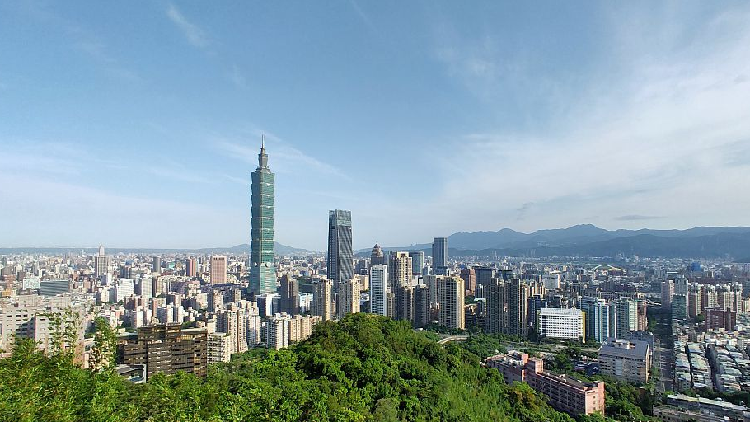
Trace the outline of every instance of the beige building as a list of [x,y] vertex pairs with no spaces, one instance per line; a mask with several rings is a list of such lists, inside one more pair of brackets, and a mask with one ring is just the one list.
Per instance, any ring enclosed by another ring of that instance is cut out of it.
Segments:
[[438,320],[439,324],[449,328],[454,328],[465,329],[465,316],[464,309],[465,293],[464,280],[456,276],[439,276],[436,281],[437,295],[439,306]]
[[393,292],[400,286],[408,285],[411,279],[412,273],[412,258],[409,254],[409,252],[391,252],[388,269],[390,278],[389,282],[389,286]]
[[360,312],[360,284],[358,280],[352,279],[353,280],[343,281],[339,284],[339,291],[337,303],[338,305],[338,319],[344,318],[348,314]]
[[208,334],[208,364],[223,362],[228,362],[231,360],[232,350],[232,339],[230,335],[225,333],[217,332]]
[[651,353],[649,344],[647,342],[638,340],[613,340],[603,344],[599,350],[598,355],[601,373],[605,375],[609,375],[632,382],[637,382],[644,383],[648,382],[651,363]]
[[313,293],[312,314],[321,317],[323,321],[328,321],[333,319],[334,313],[334,307],[332,294],[333,286],[333,280],[322,279],[313,284]]
[[227,256],[220,256],[211,256],[210,263],[210,280],[211,284],[223,284],[227,282]]

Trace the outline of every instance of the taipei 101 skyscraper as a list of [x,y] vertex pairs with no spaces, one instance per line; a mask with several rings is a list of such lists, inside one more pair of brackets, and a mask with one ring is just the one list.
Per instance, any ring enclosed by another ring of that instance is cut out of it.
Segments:
[[268,166],[268,155],[266,154],[263,135],[259,156],[259,165],[252,174],[251,197],[251,257],[250,280],[250,291],[257,294],[276,293],[276,272],[274,264],[274,175]]

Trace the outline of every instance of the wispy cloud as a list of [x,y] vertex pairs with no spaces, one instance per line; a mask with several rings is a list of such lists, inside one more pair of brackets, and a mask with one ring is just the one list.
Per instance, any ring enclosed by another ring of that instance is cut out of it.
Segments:
[[168,17],[183,33],[189,43],[198,48],[205,48],[209,46],[209,41],[205,31],[188,20],[183,14],[174,4],[170,3],[167,8],[166,13]]
[[[334,176],[348,180],[351,178],[337,168],[314,157],[307,154],[278,137],[267,132],[258,131],[253,138],[259,140],[261,133],[265,133],[267,145],[271,159],[271,166],[276,172],[311,171],[320,174]],[[253,164],[257,163],[258,145],[253,146],[250,142],[242,143],[236,140],[224,138],[214,138],[213,143],[218,150],[225,155]]]
[[[640,37],[630,24],[637,18],[621,20],[620,14],[610,22],[612,39],[601,40],[612,56],[602,58],[622,67],[618,74],[591,74],[587,89],[565,98],[569,102],[552,131],[543,128],[519,133],[504,130],[469,133],[454,145],[457,156],[446,157],[436,154],[432,157],[439,167],[449,169],[440,200],[459,205],[484,197],[481,205],[467,212],[479,217],[466,219],[491,225],[498,219],[521,215],[524,227],[533,228],[578,224],[585,215],[606,216],[610,224],[657,220],[667,225],[742,224],[742,216],[750,212],[750,198],[735,193],[750,189],[750,169],[742,164],[742,151],[747,151],[747,137],[750,131],[749,85],[742,80],[750,68],[750,10],[744,6],[696,24],[690,20],[671,16],[671,27],[658,42]],[[488,47],[466,47],[478,51],[476,61],[459,46],[442,52],[447,69],[466,82],[468,90],[490,90],[507,69]],[[529,214],[527,204],[554,203],[554,207]],[[456,162],[468,163],[485,162],[493,165],[455,166]],[[694,195],[700,195],[702,207],[693,207]]]
[[358,3],[357,0],[350,0],[350,4],[357,14],[366,25],[373,31],[378,31],[370,18],[364,11]]
[[41,2],[24,2],[20,9],[24,15],[46,24],[51,30],[58,30],[69,42],[73,49],[86,55],[112,77],[132,82],[140,82],[142,79],[139,73],[117,58],[100,35],[76,22],[59,15]]

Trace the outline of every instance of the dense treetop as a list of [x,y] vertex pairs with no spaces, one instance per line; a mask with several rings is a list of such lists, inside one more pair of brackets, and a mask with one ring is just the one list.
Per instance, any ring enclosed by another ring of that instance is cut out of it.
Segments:
[[311,338],[289,349],[278,351],[253,351],[234,357],[231,363],[212,366],[206,379],[182,373],[173,376],[155,375],[146,384],[132,384],[113,373],[110,366],[94,372],[76,367],[69,355],[62,353],[47,357],[35,350],[30,342],[21,340],[10,358],[0,360],[0,420],[112,420],[277,421],[536,421],[573,421],[568,415],[554,411],[526,385],[506,385],[497,371],[483,368],[477,356],[456,345],[441,346],[421,333],[414,332],[407,323],[367,314],[354,314],[340,321],[319,324]]

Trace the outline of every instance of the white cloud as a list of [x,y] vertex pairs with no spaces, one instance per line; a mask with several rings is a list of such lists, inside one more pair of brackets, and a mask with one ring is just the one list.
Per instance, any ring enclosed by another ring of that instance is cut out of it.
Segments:
[[[750,199],[740,192],[750,190],[750,167],[737,162],[736,155],[750,157],[750,84],[743,83],[743,77],[750,71],[750,12],[745,9],[721,15],[696,27],[688,20],[672,19],[664,34],[641,39],[629,20],[608,22],[616,37],[607,41],[614,55],[606,58],[621,67],[617,74],[594,74],[587,90],[567,99],[571,103],[553,130],[520,135],[503,131],[468,134],[456,145],[458,156],[434,158],[450,169],[440,201],[466,217],[461,223],[470,223],[454,229],[495,229],[508,224],[512,213],[523,210],[522,228],[533,229],[583,223],[586,216],[599,216],[603,225],[641,224],[643,219],[622,219],[617,216],[666,216],[653,223],[669,226],[746,224],[746,216],[750,211]],[[489,91],[496,78],[505,74],[492,66],[454,56],[451,50],[442,57],[448,67],[462,80],[470,80],[479,91]],[[473,163],[477,165],[456,166],[455,163]]]
[[169,19],[179,28],[190,43],[194,46],[200,48],[205,48],[210,44],[204,30],[189,21],[175,5],[170,3],[166,12]]

